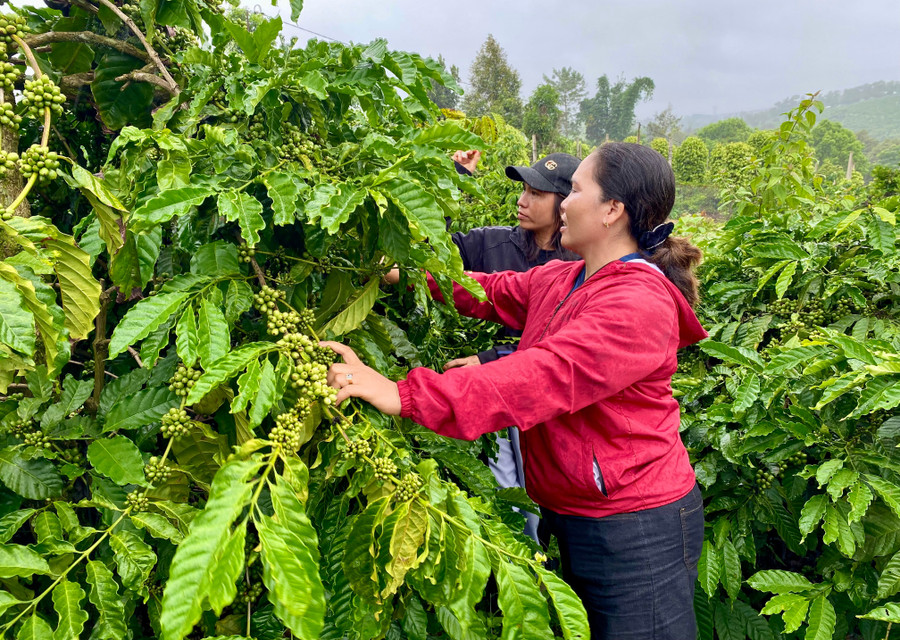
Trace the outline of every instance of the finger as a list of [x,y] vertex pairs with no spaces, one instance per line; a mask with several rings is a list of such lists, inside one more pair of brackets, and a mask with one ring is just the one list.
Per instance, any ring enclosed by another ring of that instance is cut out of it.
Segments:
[[335,405],[339,406],[342,403],[347,399],[351,397],[360,397],[362,394],[362,388],[354,385],[346,385],[338,390],[335,400]]
[[463,366],[465,360],[461,359],[454,359],[445,363],[443,368],[445,371],[454,368],[458,367]]
[[350,364],[362,364],[360,359],[350,347],[338,342],[330,341],[319,342],[319,346],[331,348],[336,353],[342,357],[345,363]]

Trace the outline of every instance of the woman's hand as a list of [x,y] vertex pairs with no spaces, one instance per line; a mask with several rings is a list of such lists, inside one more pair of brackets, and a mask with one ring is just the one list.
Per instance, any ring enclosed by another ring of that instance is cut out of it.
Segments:
[[456,151],[453,156],[452,159],[470,172],[474,173],[481,158],[481,152],[477,150],[467,150],[465,151]]
[[454,359],[446,363],[443,367],[445,371],[453,368],[457,368],[480,365],[481,363],[477,355],[467,357]]
[[329,369],[327,376],[327,384],[339,390],[334,404],[339,405],[349,397],[361,398],[382,412],[388,415],[400,415],[401,402],[397,384],[368,366],[364,365],[351,348],[338,342],[324,341],[318,345],[330,348],[344,359],[344,363],[334,363]]
[[382,283],[390,285],[398,285],[400,277],[400,273],[399,268],[395,267],[388,271],[382,278]]

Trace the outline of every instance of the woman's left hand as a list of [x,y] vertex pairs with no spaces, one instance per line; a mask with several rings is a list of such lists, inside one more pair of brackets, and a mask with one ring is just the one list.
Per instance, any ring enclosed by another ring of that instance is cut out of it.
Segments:
[[337,342],[323,341],[318,345],[330,348],[344,359],[344,363],[334,363],[329,369],[327,376],[327,384],[339,390],[335,402],[338,406],[349,397],[358,397],[372,404],[375,408],[388,415],[399,415],[401,411],[401,402],[397,383],[380,374],[364,364],[350,347]]

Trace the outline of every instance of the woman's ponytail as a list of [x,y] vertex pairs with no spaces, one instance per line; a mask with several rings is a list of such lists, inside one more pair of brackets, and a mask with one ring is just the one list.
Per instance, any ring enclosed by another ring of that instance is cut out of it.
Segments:
[[663,243],[654,249],[648,260],[660,268],[664,274],[681,292],[692,307],[696,306],[699,301],[699,283],[694,271],[702,259],[702,251],[685,238],[669,236]]

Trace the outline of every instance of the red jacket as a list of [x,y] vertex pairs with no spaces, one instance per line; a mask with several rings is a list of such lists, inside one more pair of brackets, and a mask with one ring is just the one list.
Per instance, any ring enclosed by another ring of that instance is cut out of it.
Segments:
[[[527,491],[535,502],[560,514],[597,517],[658,507],[682,498],[695,485],[694,473],[679,435],[679,407],[671,392],[671,377],[677,367],[676,350],[707,337],[691,308],[676,287],[656,269],[641,263],[615,261],[600,269],[569,295],[584,262],[552,262],[523,273],[471,274],[484,288],[489,302],[480,302],[456,284],[454,290],[455,304],[462,314],[494,321],[524,332],[516,354],[479,366],[452,369],[442,374],[426,368],[414,368],[399,386],[403,415],[443,435],[466,440],[513,425],[520,427]],[[602,474],[605,495],[595,482],[594,461]],[[432,293],[439,298],[441,293],[432,285]]]

